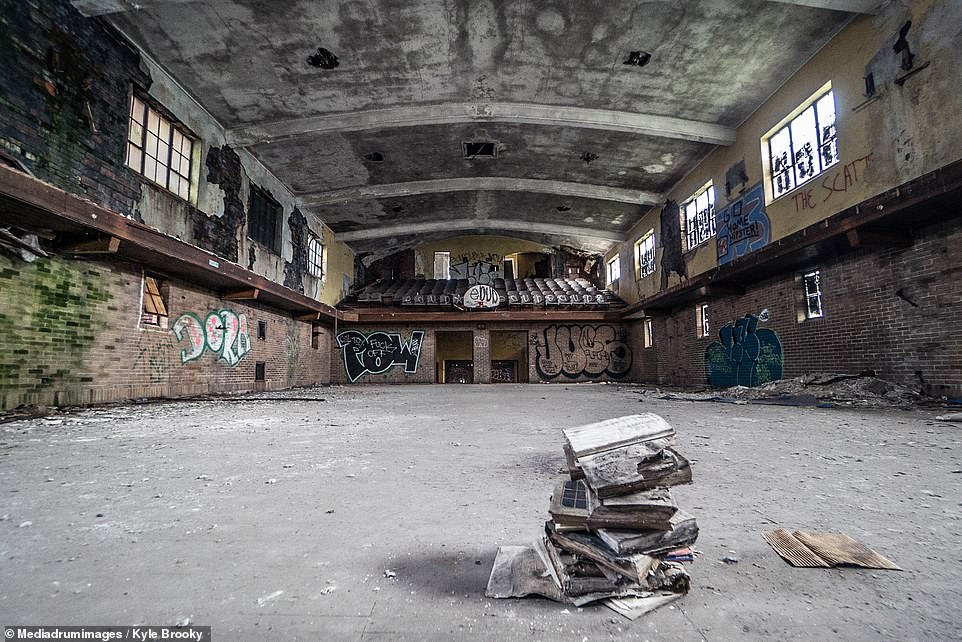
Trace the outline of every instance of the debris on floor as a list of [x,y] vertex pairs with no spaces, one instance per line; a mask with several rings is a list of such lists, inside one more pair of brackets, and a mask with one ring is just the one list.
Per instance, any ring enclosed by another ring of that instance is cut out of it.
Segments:
[[791,532],[786,529],[777,529],[771,532],[763,533],[763,537],[781,557],[796,567],[817,568],[832,568],[842,566],[856,566],[864,568],[891,570],[903,570],[883,556],[845,534],[827,533],[809,533],[797,531]]
[[737,386],[717,391],[689,392],[662,392],[657,390],[650,393],[660,399],[695,401],[709,401],[727,403],[754,403],[795,406],[827,407],[842,406],[855,407],[900,408],[907,409],[938,401],[921,394],[911,388],[875,377],[873,373],[855,374],[813,373],[793,378],[774,381],[754,387]]
[[936,416],[936,421],[953,422],[962,422],[962,413],[948,413],[950,414]]
[[568,473],[557,482],[551,499],[545,537],[528,546],[500,546],[485,592],[488,597],[501,598],[537,595],[579,606],[601,601],[630,620],[681,597],[689,589],[690,579],[681,563],[693,561],[695,552],[691,547],[699,534],[695,518],[677,507],[668,487],[692,481],[690,463],[673,449],[675,430],[661,417],[651,413],[613,419],[564,431]]

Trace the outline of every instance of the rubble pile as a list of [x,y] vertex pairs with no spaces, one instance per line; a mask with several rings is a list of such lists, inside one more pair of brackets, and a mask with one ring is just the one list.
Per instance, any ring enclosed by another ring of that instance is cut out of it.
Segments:
[[792,378],[769,382],[756,387],[737,386],[710,392],[653,392],[660,399],[733,403],[751,403],[796,406],[813,406],[826,407],[843,406],[877,408],[896,408],[909,409],[933,400],[906,386],[883,380],[867,373],[855,375],[828,373],[814,373]]
[[578,606],[600,601],[631,619],[684,595],[689,589],[690,579],[681,562],[691,562],[698,529],[695,518],[677,507],[669,487],[692,482],[690,463],[674,449],[674,430],[661,416],[650,414],[629,416],[565,430],[566,474],[558,480],[552,495],[544,536],[531,547],[500,547],[486,590],[489,597],[518,597],[533,593]]

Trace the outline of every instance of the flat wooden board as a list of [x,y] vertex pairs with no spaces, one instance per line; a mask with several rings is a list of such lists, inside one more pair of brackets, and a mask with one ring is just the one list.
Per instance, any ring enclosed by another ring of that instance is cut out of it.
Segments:
[[829,533],[807,533],[799,531],[790,532],[786,529],[778,529],[763,534],[763,538],[771,545],[776,552],[795,567],[812,567],[829,568],[841,566],[855,566],[864,568],[888,570],[903,570],[883,556],[845,534]]
[[572,454],[575,458],[649,440],[674,436],[675,430],[660,416],[652,413],[636,414],[563,430]]

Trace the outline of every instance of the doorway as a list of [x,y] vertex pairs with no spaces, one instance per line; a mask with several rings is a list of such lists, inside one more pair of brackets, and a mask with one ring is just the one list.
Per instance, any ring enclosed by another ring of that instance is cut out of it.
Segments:
[[529,382],[528,369],[528,333],[524,331],[491,331],[490,336],[491,370],[491,383],[525,383]]
[[473,332],[469,331],[435,331],[436,377],[436,383],[474,383],[473,340]]

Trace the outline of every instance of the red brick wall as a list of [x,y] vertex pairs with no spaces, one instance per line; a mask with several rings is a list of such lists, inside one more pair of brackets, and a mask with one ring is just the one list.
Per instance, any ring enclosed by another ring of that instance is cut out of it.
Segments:
[[[207,348],[199,358],[182,364],[181,351],[190,352],[188,339],[178,340],[173,332],[140,324],[142,271],[128,264],[93,261],[39,260],[31,264],[0,258],[0,410],[23,404],[74,405],[150,397],[160,397],[283,388],[328,383],[330,368],[330,332],[318,337],[319,349],[312,348],[311,325],[258,307],[218,299],[216,295],[175,281],[169,283],[168,303],[170,328],[184,313],[195,313],[202,321],[211,312],[225,309],[246,317],[251,350],[230,367]],[[255,382],[255,362],[266,363],[266,382]],[[267,321],[267,339],[257,340],[257,321]]]
[[[731,296],[709,300],[713,340],[721,326],[749,313],[757,315],[767,308],[770,321],[758,325],[778,333],[784,357],[784,378],[812,372],[834,372],[855,373],[873,369],[880,377],[923,389],[932,395],[962,395],[962,335],[957,330],[962,304],[962,227],[958,220],[945,222],[917,232],[912,247],[859,250],[810,266],[821,271],[824,317],[798,322],[796,313],[801,287],[792,273],[753,284],[743,296]],[[694,302],[666,318],[655,318],[655,346],[659,355],[655,366],[645,361],[644,370],[634,374],[640,380],[702,385],[708,381],[703,356],[709,340],[696,338]],[[631,332],[640,337],[640,322]]]

